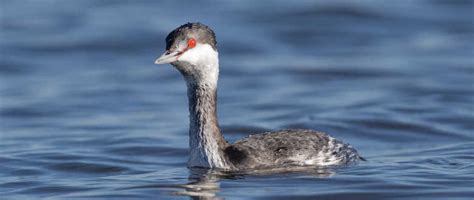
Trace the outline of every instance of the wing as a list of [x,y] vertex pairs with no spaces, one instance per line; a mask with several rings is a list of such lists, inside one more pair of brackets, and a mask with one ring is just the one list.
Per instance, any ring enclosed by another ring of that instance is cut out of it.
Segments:
[[228,147],[225,152],[228,157],[229,162],[233,164],[235,168],[260,168],[280,166],[282,167],[294,165],[300,166],[305,165],[331,165],[335,164],[346,163],[352,160],[354,155],[358,158],[357,152],[349,145],[343,143],[324,133],[311,130],[297,129],[288,129],[273,132],[251,135],[236,142]]

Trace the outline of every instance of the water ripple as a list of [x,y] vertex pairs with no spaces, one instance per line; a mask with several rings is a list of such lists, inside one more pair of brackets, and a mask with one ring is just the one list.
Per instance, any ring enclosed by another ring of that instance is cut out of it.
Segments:
[[65,172],[75,173],[94,174],[100,174],[104,175],[108,173],[123,173],[128,171],[129,169],[125,167],[114,166],[103,164],[95,163],[73,162],[61,162],[63,163],[59,163],[48,165],[47,167],[48,169],[60,171]]

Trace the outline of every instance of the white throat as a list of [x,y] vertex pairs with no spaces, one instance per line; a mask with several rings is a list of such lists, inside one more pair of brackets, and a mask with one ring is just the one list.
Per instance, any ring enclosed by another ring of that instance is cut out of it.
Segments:
[[190,156],[188,162],[188,167],[224,168],[229,168],[223,155],[223,150],[227,145],[220,132],[217,116],[217,85],[219,69],[218,58],[218,54],[210,45],[204,44],[200,44],[193,48],[188,50],[178,58],[178,62],[173,64],[183,75],[186,81],[188,89],[188,94],[190,118],[189,136],[190,152]]

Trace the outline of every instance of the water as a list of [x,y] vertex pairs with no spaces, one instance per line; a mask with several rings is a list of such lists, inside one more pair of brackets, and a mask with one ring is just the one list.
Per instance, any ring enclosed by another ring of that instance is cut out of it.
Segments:
[[[304,1],[297,3],[290,1],[233,1],[225,2],[203,1],[65,1],[21,1],[5,0],[1,2],[0,77],[0,193],[4,199],[67,199],[76,198],[187,199],[191,197],[237,199],[472,199],[474,195],[474,63],[474,42],[473,0],[380,1]],[[230,174],[215,171],[186,169],[187,153],[187,104],[184,81],[171,66],[153,66],[154,59],[163,52],[165,35],[174,28],[188,21],[200,21],[210,25],[217,33],[221,64],[221,76],[219,82],[219,117],[225,137],[232,142],[251,133],[286,128],[305,128],[325,131],[353,145],[369,161],[353,166],[270,173],[266,172]]]

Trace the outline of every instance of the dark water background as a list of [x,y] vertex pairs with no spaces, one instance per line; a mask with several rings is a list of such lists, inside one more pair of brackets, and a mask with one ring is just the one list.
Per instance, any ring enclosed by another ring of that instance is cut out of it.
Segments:
[[[36,198],[59,199],[81,198],[186,199],[190,196],[232,199],[473,199],[474,195],[474,13],[474,1],[467,0],[333,1],[195,1],[32,1],[1,0],[0,48],[0,194],[2,199],[29,199]],[[178,72],[171,67],[153,65],[154,59],[163,52],[165,35],[174,28],[188,21],[200,21],[211,26],[217,33],[221,64],[219,87],[219,116],[223,131],[230,142],[252,133],[285,128],[306,128],[325,131],[355,146],[368,161],[355,166],[288,173],[237,175],[222,174],[214,171],[186,169],[188,142],[187,138],[188,118],[185,85]]]

